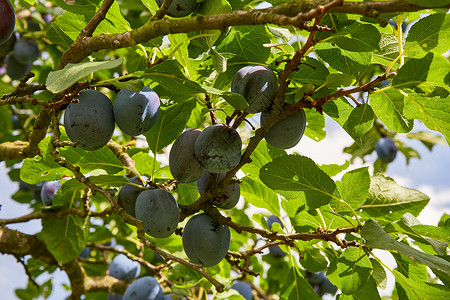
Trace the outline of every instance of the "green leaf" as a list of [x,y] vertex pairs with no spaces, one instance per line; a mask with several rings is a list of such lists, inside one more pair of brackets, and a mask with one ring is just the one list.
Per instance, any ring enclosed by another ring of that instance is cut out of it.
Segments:
[[450,73],[450,63],[443,56],[432,53],[429,53],[421,59],[409,59],[398,71],[392,82],[392,86],[399,89],[414,88],[418,92],[433,92],[437,86],[447,89],[450,83],[450,76],[447,75]]
[[420,212],[429,202],[429,197],[421,192],[413,189],[403,187],[399,185],[392,179],[379,175],[371,176],[371,182],[367,201],[359,208],[363,209],[363,214],[373,217],[396,221],[406,212],[409,212],[416,217]]
[[119,58],[114,60],[98,62],[85,62],[74,64],[70,63],[65,66],[62,70],[54,71],[49,73],[46,81],[47,89],[54,93],[57,93],[63,91],[79,80],[90,74],[100,70],[111,69],[119,66],[124,62],[123,58]]
[[137,170],[138,170],[140,174],[152,175],[153,171],[161,168],[160,163],[151,156],[149,154],[142,152],[140,152],[135,154],[131,157],[135,163],[135,166]]
[[374,248],[392,251],[396,251],[408,257],[410,257],[422,264],[426,265],[441,272],[448,278],[450,277],[450,263],[442,258],[422,252],[397,241],[388,234],[379,226],[375,220],[369,219],[362,228],[361,233],[362,237],[366,240],[366,246],[370,248]]
[[319,166],[328,176],[332,177],[337,175],[348,168],[350,165],[350,161],[345,161],[342,165],[334,164],[324,164]]
[[405,133],[409,132],[413,129],[414,125],[414,120],[408,119],[404,116],[404,110],[405,102],[404,95],[397,90],[390,88],[391,89],[376,91],[370,95],[370,104],[378,118],[379,118],[388,129],[395,131],[399,133]]
[[372,276],[375,279],[376,283],[377,286],[382,289],[386,289],[387,281],[387,277],[386,272],[383,266],[378,261],[373,258],[370,258],[370,260],[372,264],[373,269]]
[[369,277],[365,285],[357,290],[354,294],[350,295],[340,294],[337,299],[342,300],[376,300],[381,299],[377,288],[377,284],[373,277]]
[[285,42],[289,42],[294,36],[290,31],[290,30],[286,28],[269,26],[267,24],[267,28],[269,31],[271,33],[276,37],[282,38]]
[[416,118],[422,121],[429,129],[438,131],[443,134],[449,145],[450,143],[450,107],[448,104],[450,97],[445,98],[433,97],[433,98],[421,96],[413,92],[408,92],[405,97],[406,101],[404,111],[407,118]]
[[332,88],[346,87],[351,85],[355,83],[355,78],[352,76],[347,74],[337,73],[332,73],[327,76],[323,87],[330,88],[334,89]]
[[315,110],[311,110],[307,109],[303,111],[305,111],[307,123],[304,134],[308,137],[312,139],[317,142],[320,141],[325,138],[326,134],[326,131],[324,130],[325,126],[325,115],[321,114]]
[[51,137],[47,137],[40,142],[38,146],[41,151],[42,156],[36,156],[32,158],[26,158],[23,163],[22,167],[20,169],[20,178],[24,181],[30,184],[36,184],[42,181],[48,181],[57,180],[61,179],[64,175],[71,176],[72,174],[70,171],[62,167],[54,161],[54,157],[50,153]]
[[422,243],[431,245],[436,252],[440,255],[446,255],[446,251],[448,246],[448,242],[450,238],[447,231],[447,242],[445,242],[426,237],[422,237],[419,233],[412,228],[412,226],[417,225],[422,225],[419,220],[415,218],[411,213],[405,213],[402,217],[399,223],[400,227],[406,230],[406,233],[412,238],[417,241]]
[[265,63],[269,57],[271,50],[263,45],[271,41],[264,25],[258,25],[256,26],[240,26],[232,27],[226,38],[215,49],[220,53],[232,53],[234,56],[229,61],[229,63],[239,63],[237,62],[247,63],[251,62],[258,63]]
[[244,110],[248,107],[248,103],[245,99],[241,94],[225,91],[220,90],[207,85],[202,85],[203,90],[204,89],[206,93],[216,95],[221,97],[224,99],[237,110]]
[[392,253],[397,265],[397,270],[401,273],[406,277],[415,280],[413,281],[417,281],[428,282],[428,274],[427,267],[398,253]]
[[373,120],[375,116],[373,111],[371,107],[367,104],[362,104],[361,106],[353,108],[349,103],[342,98],[339,98],[331,102],[326,103],[323,107],[325,113],[326,113],[343,127],[346,131],[355,141],[358,145],[362,146],[360,139],[372,126]]
[[218,73],[222,73],[226,72],[227,68],[227,58],[223,56],[215,50],[213,49],[211,49],[211,57],[214,67]]
[[[341,199],[351,206],[355,210],[359,208],[366,201],[369,190],[370,184],[370,177],[368,167],[364,167],[350,171],[344,174],[341,181],[337,184]],[[350,209],[338,201],[335,201],[334,205],[338,211],[345,211]]]
[[431,151],[434,145],[447,145],[446,141],[441,135],[437,134],[427,131],[418,131],[416,132],[412,132],[407,135],[408,138],[412,139],[416,139],[420,141]]
[[177,104],[173,105],[165,109],[161,109],[160,114],[156,123],[151,129],[144,134],[151,150],[155,153],[159,152],[160,150],[168,145],[176,139],[182,132],[190,115],[190,112],[195,108],[195,101],[190,100]]
[[396,280],[396,282],[400,284],[404,291],[407,299],[430,299],[431,294],[433,300],[446,300],[450,298],[450,289],[446,286],[424,282],[416,281],[412,279],[407,278],[399,272],[395,270],[393,270]]
[[322,227],[322,224],[313,216],[307,212],[306,211],[302,211],[294,215],[296,216],[290,220],[296,232],[301,232],[314,231],[318,228]]
[[[423,18],[422,18],[411,27],[406,38],[406,43],[404,48],[407,56],[414,57],[421,57],[428,52],[433,51],[440,54],[445,52],[448,50],[448,46],[450,42],[450,17],[444,13],[437,14],[432,14]],[[431,6],[430,1],[426,1],[428,6]],[[448,0],[443,0],[449,3],[450,3]]]
[[298,67],[298,71],[295,71],[291,76],[291,80],[296,83],[322,85],[329,74],[328,68],[321,62],[313,58],[309,57],[304,57],[303,63]]
[[353,294],[365,285],[372,272],[372,265],[368,256],[368,253],[361,248],[349,247],[340,255],[338,259],[334,260],[330,265],[327,272],[327,276],[333,284],[335,284],[343,293],[348,295]]
[[63,264],[77,257],[85,247],[87,238],[89,231],[89,226],[85,226],[85,220],[78,216],[71,214],[72,215],[67,215],[60,218],[47,218],[42,220],[42,230],[37,236],[44,241],[49,251],[52,253],[56,260]]
[[184,95],[186,96],[204,92],[203,88],[197,83],[188,79],[181,70],[183,69],[182,65],[175,60],[166,60],[161,63],[151,68],[146,70],[142,73],[138,72],[134,75],[145,78],[144,83],[148,86],[155,82],[159,83],[160,87],[165,90],[170,91],[167,95]]
[[314,291],[312,287],[296,267],[290,269],[287,275],[283,285],[281,288],[280,297],[281,300],[288,300],[309,299],[320,299]]
[[323,42],[316,45],[315,47],[317,55],[330,65],[333,68],[344,73],[352,75],[356,78],[358,78],[365,72],[371,61],[372,53],[370,52],[356,52],[348,51],[332,45],[331,43]]
[[418,224],[416,225],[412,225],[411,228],[412,229],[420,235],[435,239],[444,241],[448,243],[450,243],[450,227],[448,226],[443,226],[435,227],[437,226],[427,225]]
[[310,272],[318,272],[323,270],[327,268],[328,263],[324,254],[317,248],[311,246],[311,245],[307,245],[302,251],[302,253],[304,257],[304,259],[300,260],[301,263],[304,268]]
[[333,180],[327,175],[308,157],[293,155],[274,158],[273,161],[263,166],[260,170],[260,179],[269,187],[275,190],[300,191],[305,192],[308,206],[313,209],[329,203],[332,198],[339,197],[337,189]]
[[254,206],[267,209],[270,212],[275,215],[280,215],[280,206],[278,196],[274,191],[268,188],[264,185],[255,180],[248,177],[243,177],[240,186],[241,195],[245,198],[246,202],[250,203]]
[[64,50],[70,47],[70,45],[72,45],[74,40],[64,32],[64,30],[54,22],[52,22],[47,32],[47,36],[50,41],[55,44],[63,46]]
[[[392,65],[393,61],[398,58],[399,54],[399,49],[398,36],[394,34],[390,33],[381,33],[381,37],[379,45],[380,49],[373,52],[372,63],[377,63],[388,67],[392,66],[392,69],[396,70],[400,67],[400,63],[398,59],[393,65]],[[406,39],[402,35],[402,43],[404,44]]]
[[347,22],[340,25],[337,33],[334,34],[327,40],[333,43],[333,42],[342,49],[353,52],[369,52],[379,49],[379,42],[381,37],[380,33],[375,26],[368,24],[363,24],[355,21],[351,21],[351,23]]
[[66,158],[71,162],[76,165],[80,167],[83,172],[87,172],[92,171],[97,169],[101,169],[112,175],[121,171],[125,168],[122,163],[114,154],[108,147],[103,147],[97,150],[89,151],[78,148],[68,147],[60,148],[60,152],[62,156]]
[[286,152],[284,150],[275,148],[271,146],[263,139],[252,153],[250,157],[251,163],[244,165],[241,170],[248,176],[254,177],[258,175],[260,168],[277,157],[285,156]]

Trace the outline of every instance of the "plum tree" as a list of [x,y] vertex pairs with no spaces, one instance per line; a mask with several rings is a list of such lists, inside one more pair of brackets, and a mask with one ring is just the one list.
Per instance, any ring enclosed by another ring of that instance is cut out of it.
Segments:
[[235,280],[231,288],[236,290],[237,291],[247,300],[253,300],[252,288],[250,284],[244,281],[240,280]]
[[[274,246],[269,247],[269,252],[273,257],[280,258],[285,256],[286,254],[278,245],[274,245]],[[271,230],[274,222],[280,224],[282,229],[284,228],[284,225],[282,223],[280,218],[274,215],[270,215],[267,220],[267,225],[268,225]]]
[[131,136],[136,136],[144,133],[151,129],[156,122],[160,111],[160,100],[156,92],[145,86],[139,91],[131,91],[125,88],[120,90],[115,99],[113,108],[114,112],[114,117],[117,124],[121,131]]
[[53,198],[54,196],[62,185],[63,184],[58,181],[46,181],[42,186],[42,187],[40,191],[40,196],[41,200],[45,205],[50,206],[52,205]]
[[111,262],[109,266],[109,275],[118,279],[126,281],[131,281],[135,279],[139,276],[141,267],[139,263],[130,259],[124,254],[120,254],[115,256]]
[[237,131],[232,127],[222,124],[216,124],[210,126],[203,130],[201,134],[197,138],[194,146],[195,152],[195,156],[199,163],[208,171],[212,173],[217,173],[228,172],[239,163],[241,156],[242,141]]
[[202,213],[196,215],[189,219],[184,228],[182,238],[183,247],[186,254],[193,263],[200,264],[205,267],[211,267],[218,264],[227,254],[230,244],[230,230],[228,226],[220,224],[208,213]]
[[149,276],[145,276],[137,279],[130,284],[126,290],[123,296],[123,300],[163,300],[164,294],[163,296],[163,291],[160,285],[157,280],[153,277]]
[[129,214],[135,217],[135,210],[136,200],[139,194],[145,190],[135,185],[143,186],[143,182],[141,180],[138,176],[133,176],[129,181],[137,185],[129,184],[124,184],[119,191],[117,198],[117,203]]
[[[191,14],[196,8],[198,4],[197,0],[173,0],[169,7],[167,11],[167,14],[172,17],[179,18],[187,16]],[[156,4],[157,3],[159,7],[163,4],[164,0],[156,0]]]
[[197,129],[187,129],[174,142],[170,151],[169,158],[169,166],[171,173],[176,180],[185,183],[193,182],[198,180],[205,174],[205,169],[200,164],[195,157],[195,150],[194,146],[198,136],[200,135],[202,131]]
[[[306,126],[306,116],[303,108],[282,120],[274,124],[267,132],[265,136],[266,141],[272,146],[276,148],[284,149],[288,149],[293,147],[297,145],[302,137],[304,133]],[[261,126],[264,126],[268,119],[271,113],[271,108],[261,113],[260,120]]]
[[[343,293],[336,298],[381,298],[378,291],[384,272],[394,290],[392,297],[430,295],[450,300],[447,218],[445,214],[436,225],[416,225],[433,200],[423,193],[394,182],[399,164],[389,166],[380,159],[372,160],[379,137],[393,137],[401,156],[413,167],[417,167],[415,157],[430,158],[422,152],[433,151],[439,158],[428,161],[441,176],[425,178],[435,186],[445,181],[445,160],[441,146],[450,142],[449,69],[447,38],[449,0],[307,0],[277,0],[261,7],[261,0],[165,0],[159,10],[156,1],[70,0],[9,0],[17,14],[12,38],[0,45],[0,163],[0,177],[32,184],[60,179],[63,183],[50,208],[41,203],[41,188],[18,191],[0,202],[0,254],[12,255],[24,276],[20,287],[6,277],[1,298],[105,299],[122,295],[130,283],[108,275],[108,262],[121,253],[141,264],[141,276],[154,276],[168,297],[180,294],[189,299],[244,299],[232,286],[235,278],[251,284],[254,299],[318,299],[316,294]],[[17,62],[14,38],[34,39],[40,51],[38,59],[15,75],[8,68],[8,57]],[[155,125],[141,135],[145,105],[159,97],[160,110]],[[318,147],[336,139],[339,143],[323,152],[301,147],[304,134]],[[330,280],[308,285],[306,272],[321,272]],[[401,270],[382,260],[377,251],[390,253]],[[406,32],[388,25],[391,17],[398,26],[405,20],[409,21]],[[67,120],[76,106],[81,106],[78,123]],[[139,102],[130,101],[152,89],[155,93]],[[10,202],[24,211],[22,215],[11,214]],[[80,256],[86,246],[92,251],[86,260]],[[302,115],[291,124],[283,125],[294,114]],[[419,178],[411,171],[411,184],[417,186]],[[4,255],[0,255],[0,266],[9,272],[9,263],[3,265]],[[19,228],[34,223],[41,225],[24,231]],[[344,164],[335,161],[341,154],[347,156]],[[166,12],[172,2],[177,13]],[[129,182],[136,175],[144,182]],[[354,143],[342,149],[346,139]],[[133,133],[124,127],[135,125]],[[118,244],[107,244],[114,237]]]
[[268,108],[273,102],[278,85],[276,76],[271,69],[263,66],[247,66],[240,69],[234,76],[231,83],[231,91],[243,95],[247,101],[249,106],[245,111],[249,113],[256,113],[261,112]]
[[160,189],[149,189],[140,193],[136,200],[136,205],[135,210],[136,218],[142,221],[146,233],[153,237],[160,238],[166,238],[173,234],[177,228],[179,217],[178,205],[174,197],[168,191]]
[[30,64],[34,62],[35,60],[39,58],[40,52],[37,44],[36,41],[28,38],[24,38],[22,37],[17,40],[14,45],[13,50],[13,55],[14,57],[19,63],[24,64]]
[[0,45],[6,42],[11,36],[14,30],[15,26],[15,13],[13,8],[9,0],[0,0]]
[[[240,196],[240,187],[239,183],[234,182],[227,185],[221,194],[213,197],[209,202],[214,205],[220,208],[225,209],[230,209],[236,206],[239,200]],[[214,184],[221,181],[225,177],[226,173],[212,174],[206,171],[205,175],[200,178],[196,183],[199,194],[202,195],[207,184],[209,180],[213,180]]]
[[18,80],[24,77],[25,74],[31,70],[31,64],[27,63],[23,64],[17,61],[15,57],[13,55],[9,55],[7,58],[6,67],[6,72],[11,79],[14,80]]
[[64,127],[70,140],[74,142],[79,142],[78,147],[87,150],[96,150],[106,145],[111,138],[113,134],[115,126],[112,102],[108,97],[102,93],[96,90],[86,90],[81,92],[78,98],[79,103],[70,103],[65,110],[64,119]]
[[379,139],[378,139],[375,145],[375,149],[379,159],[384,162],[388,163],[392,162],[395,158],[398,150],[396,145],[395,144],[394,140],[388,137],[383,137]]

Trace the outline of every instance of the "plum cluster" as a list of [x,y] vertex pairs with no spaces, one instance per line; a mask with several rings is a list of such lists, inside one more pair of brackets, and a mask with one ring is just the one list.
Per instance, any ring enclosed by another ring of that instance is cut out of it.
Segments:
[[[169,158],[169,168],[174,178],[178,181],[184,183],[188,183],[196,181],[199,193],[202,194],[207,186],[212,186],[220,182],[224,177],[227,172],[231,170],[239,164],[241,156],[242,141],[237,131],[233,128],[227,125],[221,124],[216,124],[208,127],[202,131],[197,129],[189,129],[182,133],[175,141],[170,151]],[[231,183],[223,190],[222,194],[214,196],[210,201],[210,203],[220,208],[227,209],[231,209],[237,204],[240,194],[239,184],[235,183]]]
[[25,74],[29,72],[34,61],[38,59],[40,55],[40,51],[36,41],[28,38],[19,37],[15,34],[13,34],[2,44],[0,44],[0,58],[5,58],[6,64],[6,72],[9,77],[13,80],[20,80]]
[[[245,111],[252,114],[261,113],[260,118],[261,127],[265,125],[273,111],[273,100],[275,97],[278,86],[276,76],[271,69],[263,66],[246,66],[237,71],[232,80],[231,87],[231,91],[243,95],[249,106]],[[306,126],[306,116],[304,110],[301,110],[274,124],[267,132],[265,136],[267,143],[276,148],[285,149],[291,148],[298,144],[304,133]]]
[[142,134],[151,129],[156,122],[160,111],[160,98],[151,88],[145,87],[139,91],[130,91],[126,89],[122,89],[117,95],[115,99],[114,106],[109,98],[98,90],[85,90],[80,93],[77,102],[68,104],[64,116],[64,126],[69,139],[74,142],[79,142],[78,146],[83,149],[88,150],[96,150],[106,145],[111,138],[115,128],[115,124],[126,134],[133,136]]
[[173,234],[177,228],[179,217],[179,211],[177,202],[170,192],[162,189],[148,188],[144,182],[138,177],[134,177],[130,179],[130,184],[126,184],[119,190],[117,202],[127,213],[142,221],[144,229],[150,236],[157,238],[166,238]]

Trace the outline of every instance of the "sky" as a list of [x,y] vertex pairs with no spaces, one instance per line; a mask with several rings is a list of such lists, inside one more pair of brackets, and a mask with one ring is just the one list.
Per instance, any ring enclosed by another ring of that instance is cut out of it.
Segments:
[[[428,195],[431,199],[429,204],[422,212],[418,218],[423,224],[436,225],[443,213],[450,213],[450,182],[448,175],[448,167],[450,167],[450,152],[448,146],[436,145],[431,153],[419,142],[410,140],[400,134],[397,136],[418,151],[422,159],[412,159],[410,165],[406,165],[406,160],[402,155],[398,155],[394,161],[387,169],[387,175],[395,179],[397,183],[406,187],[418,189]],[[352,144],[352,138],[331,119],[327,117],[326,122],[327,135],[321,142],[316,142],[304,136],[296,147],[289,151],[310,157],[318,164],[331,163],[342,164],[351,157],[342,152],[343,148]],[[27,278],[22,266],[10,255],[0,255],[0,283],[1,299],[17,299],[14,292],[15,288],[24,288],[27,283]],[[6,174],[7,170],[4,163],[0,163],[0,189],[4,197],[0,198],[0,218],[10,218],[20,216],[30,212],[28,205],[17,203],[9,198],[17,189],[17,183],[11,182]],[[68,279],[64,272],[58,272],[53,285],[54,291],[48,299],[53,300],[62,300],[67,293],[61,286],[62,282],[67,283]],[[37,233],[41,228],[40,221],[36,220],[23,224],[7,225],[12,229],[16,229],[28,234]],[[376,153],[367,157],[367,163],[363,164],[361,160],[356,160],[351,169],[368,166],[376,160]],[[417,121],[413,132],[427,129]],[[395,267],[393,260],[386,256],[389,267]],[[45,281],[46,276],[37,277],[37,283]],[[389,294],[392,284],[381,294]]]

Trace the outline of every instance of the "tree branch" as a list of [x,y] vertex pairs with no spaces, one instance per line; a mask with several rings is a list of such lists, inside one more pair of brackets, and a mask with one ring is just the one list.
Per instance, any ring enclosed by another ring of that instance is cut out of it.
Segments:
[[[60,61],[59,70],[69,63],[79,62],[92,53],[104,49],[113,49],[129,47],[146,42],[156,37],[176,33],[184,33],[214,29],[223,30],[230,26],[269,24],[275,24],[280,26],[291,25],[299,27],[303,23],[316,17],[318,12],[328,9],[330,13],[349,13],[362,15],[379,19],[379,13],[419,11],[431,7],[423,7],[411,4],[403,0],[393,0],[391,1],[365,2],[346,2],[340,5],[342,1],[295,1],[269,8],[263,9],[240,10],[218,15],[199,15],[190,18],[170,19],[166,18],[160,19],[151,18],[148,22],[141,27],[123,33],[107,35],[100,35],[93,37],[85,37],[77,41],[65,52]],[[440,8],[450,8],[449,4]]]

